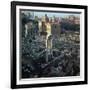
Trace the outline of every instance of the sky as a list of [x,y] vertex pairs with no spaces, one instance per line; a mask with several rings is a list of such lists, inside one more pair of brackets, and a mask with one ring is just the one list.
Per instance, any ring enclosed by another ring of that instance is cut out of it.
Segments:
[[[80,15],[80,13],[70,12],[52,12],[40,11],[31,11],[25,10],[27,11],[21,11],[24,12],[28,12],[26,13],[32,12],[34,12],[34,17],[35,16],[36,16],[40,17],[45,16],[46,13],[48,17],[54,17],[52,16],[59,17],[64,17],[72,15],[79,17]],[[32,13],[32,14],[33,14],[33,13]]]
[[35,10],[34,15],[40,17],[45,16],[46,13],[48,17],[53,17],[54,16],[59,17],[63,17],[72,15],[80,17],[79,16],[81,15],[78,13],[68,13],[56,12],[58,13],[50,12],[36,12]]

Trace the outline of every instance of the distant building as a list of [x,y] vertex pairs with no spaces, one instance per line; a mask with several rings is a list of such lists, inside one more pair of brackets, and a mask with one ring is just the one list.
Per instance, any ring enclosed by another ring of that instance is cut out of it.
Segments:
[[49,16],[48,18],[47,14],[45,14],[45,22],[49,22]]
[[42,30],[42,21],[39,20],[38,22],[39,32],[39,34]]
[[52,36],[56,36],[56,37],[60,36],[61,29],[60,24],[61,23],[57,23],[56,21],[56,23],[52,23],[51,28],[51,32]]
[[42,32],[46,32],[46,27],[45,22],[42,22]]
[[51,34],[51,23],[50,24],[49,22],[45,24],[46,26],[47,37],[48,36],[52,35]]
[[42,22],[46,22],[45,16],[42,17]]
[[78,17],[76,17],[74,23],[76,24],[80,24],[80,18]]
[[80,17],[77,17],[72,15],[70,16],[69,17],[69,21],[74,24],[80,24]]
[[47,40],[47,48],[50,49],[52,48],[52,37],[50,35]]
[[51,38],[51,29],[52,31],[51,27],[51,23],[49,21],[47,24],[46,22],[46,26],[47,38],[47,48],[50,49],[52,48],[52,44],[51,40],[50,36]]
[[35,21],[38,21],[38,16],[35,16]]
[[74,24],[80,24],[80,17],[77,16],[77,17],[73,15],[63,18],[62,19],[61,23],[62,22]]
[[30,35],[28,34],[32,35],[34,31],[33,30],[33,22],[35,22],[31,19],[30,19],[26,22],[25,27],[25,36]]
[[34,30],[37,35],[39,31],[38,21],[34,21],[34,25],[33,23],[34,27]]

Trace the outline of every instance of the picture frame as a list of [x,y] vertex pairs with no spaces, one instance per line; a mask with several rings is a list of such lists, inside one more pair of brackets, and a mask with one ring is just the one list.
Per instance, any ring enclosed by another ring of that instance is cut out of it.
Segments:
[[[88,7],[83,5],[78,5],[60,4],[46,3],[30,2],[26,2],[12,1],[11,4],[11,87],[12,89],[17,88],[25,88],[40,87],[59,86],[74,85],[87,84],[88,82],[87,62],[87,54],[88,56],[87,49],[87,39],[88,41],[87,35],[88,31],[87,26],[88,25],[87,20],[88,11],[87,10]],[[42,44],[34,44],[30,43],[35,40],[39,42],[40,43],[41,38],[45,38],[43,39],[44,41],[43,48],[45,48],[46,52],[43,56],[44,57],[45,55],[45,61],[44,63],[44,58],[42,59],[40,58],[41,56],[40,52],[36,53],[35,49],[41,45],[42,47]],[[47,30],[45,31],[39,32],[39,27],[35,21],[35,19],[38,21],[42,21],[42,24],[44,21],[45,25],[49,25],[43,28],[43,24],[41,30]],[[54,50],[54,43],[59,46],[57,50],[59,50],[59,52],[55,51]],[[30,33],[26,30],[32,30],[32,28],[34,28],[33,30],[36,30],[32,35],[30,31]],[[60,41],[60,45],[55,42],[54,42],[52,38],[56,38],[54,39],[58,42],[57,43]],[[76,58],[72,55],[75,55],[74,49],[75,47],[76,53]],[[33,58],[32,59],[30,55],[34,52]],[[53,52],[53,56],[51,57],[50,55],[50,59],[51,58],[54,58],[49,60],[49,56],[50,54],[51,56]],[[76,34],[76,36],[75,40],[71,39],[75,36]],[[29,38],[33,38],[30,36],[35,36],[33,40]],[[68,50],[66,46],[70,45]],[[70,39],[66,39],[67,37],[72,38]],[[33,65],[33,60],[36,60]],[[37,64],[39,64],[40,68],[39,69]],[[55,28],[55,32],[54,29],[54,25],[56,25]],[[78,39],[76,40],[77,37],[79,37],[79,41]],[[32,50],[29,48],[34,47]],[[53,19],[53,14],[54,16],[54,22]],[[69,53],[71,55],[68,57]],[[67,58],[69,58],[68,61],[67,60],[66,62]],[[75,21],[73,23],[72,19],[73,20]],[[69,28],[70,29],[72,30],[70,32]],[[71,32],[72,33],[74,34],[72,36]],[[66,55],[68,56],[66,58],[65,54]],[[48,30],[52,30],[50,31],[49,32]],[[59,24],[56,23],[59,22]],[[57,25],[61,24],[60,25],[60,26]],[[62,38],[66,37],[65,38],[65,39]],[[39,57],[39,59],[36,58]],[[49,18],[51,17],[52,19]],[[72,51],[67,51],[70,50]],[[73,54],[71,53],[74,52]],[[34,56],[37,55],[39,56]]]

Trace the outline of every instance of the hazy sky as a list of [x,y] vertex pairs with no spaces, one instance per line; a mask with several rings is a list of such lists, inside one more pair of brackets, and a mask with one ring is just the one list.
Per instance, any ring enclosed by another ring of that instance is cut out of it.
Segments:
[[65,13],[59,12],[61,13],[57,12],[58,13],[50,12],[36,12],[35,10],[34,14],[35,16],[39,16],[40,17],[45,16],[46,13],[48,17],[56,16],[57,17],[63,17],[72,15],[76,16],[80,16],[80,14],[78,13]]
[[69,12],[52,12],[40,11],[27,11],[29,10],[23,11],[22,9],[22,12],[28,13],[32,13],[33,14],[34,12],[34,16],[38,16],[39,17],[45,16],[46,13],[48,17],[54,17],[52,16],[59,17],[64,17],[72,15],[74,16],[78,16],[79,18],[80,14],[81,13]]

